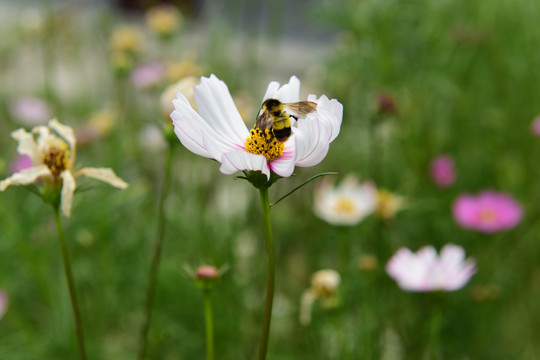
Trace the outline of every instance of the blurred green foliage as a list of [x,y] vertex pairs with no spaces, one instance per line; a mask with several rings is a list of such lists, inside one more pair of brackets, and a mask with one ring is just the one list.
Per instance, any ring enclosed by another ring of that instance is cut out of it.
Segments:
[[[299,16],[314,16],[316,23],[338,34],[335,42],[326,46],[329,56],[309,58],[300,79],[344,103],[343,126],[326,159],[314,168],[298,168],[295,176],[271,187],[271,201],[318,172],[336,171],[343,175],[353,172],[407,198],[409,207],[389,222],[371,218],[351,228],[336,228],[314,217],[311,184],[272,209],[277,261],[277,287],[268,359],[536,359],[540,351],[540,272],[539,141],[530,131],[530,122],[540,111],[537,100],[540,95],[540,32],[536,31],[540,10],[537,0],[470,1],[466,0],[340,0],[293,7]],[[240,90],[249,94],[252,104],[248,121],[254,120],[265,88],[266,68],[274,66],[272,55],[282,49],[279,40],[256,42],[256,36],[240,37],[224,22],[204,24],[190,18],[180,34],[166,42],[157,41],[144,26],[142,16],[122,17],[107,8],[38,8],[43,23],[37,32],[18,19],[22,9],[11,9],[16,16],[0,23],[0,118],[0,168],[7,177],[17,144],[7,134],[21,126],[10,112],[10,104],[20,95],[44,97],[61,122],[75,127],[87,123],[94,112],[110,107],[119,114],[111,132],[78,150],[78,162],[83,166],[110,166],[131,185],[122,192],[104,186],[76,195],[72,217],[64,223],[91,358],[130,359],[135,357],[156,223],[157,202],[165,153],[137,140],[145,124],[165,124],[158,99],[166,84],[149,89],[135,88],[127,77],[115,77],[110,64],[109,36],[118,25],[131,22],[142,30],[147,41],[135,64],[156,60],[180,61],[193,48],[204,76],[214,73],[228,83],[233,94]],[[166,204],[168,222],[149,338],[148,359],[200,359],[204,357],[204,331],[202,295],[182,271],[182,265],[228,264],[231,268],[213,293],[216,347],[220,359],[255,358],[263,313],[266,272],[265,244],[256,190],[243,181],[219,173],[217,163],[195,156],[178,143],[175,154],[173,186]],[[11,188],[0,195],[0,287],[10,295],[9,310],[0,323],[0,359],[73,359],[77,351],[72,318],[51,209],[22,188]],[[402,292],[383,270],[393,251],[404,245],[414,250],[429,243],[439,248],[450,242],[461,245],[478,262],[478,272],[464,289],[452,293],[420,294]],[[452,219],[451,204],[458,194],[489,188],[511,193],[524,205],[525,217],[517,229],[494,235],[483,235],[459,228]],[[334,268],[341,273],[340,306],[330,311],[315,305],[312,324],[302,327],[298,321],[300,299],[312,273],[322,268]],[[442,152],[454,156],[459,179],[453,188],[442,190],[430,182],[429,162]],[[376,97],[383,92],[395,99],[396,112],[380,113]],[[368,271],[358,266],[361,255],[376,255],[379,267]],[[431,352],[436,343],[441,350],[438,357]],[[279,74],[282,83],[292,74]]]

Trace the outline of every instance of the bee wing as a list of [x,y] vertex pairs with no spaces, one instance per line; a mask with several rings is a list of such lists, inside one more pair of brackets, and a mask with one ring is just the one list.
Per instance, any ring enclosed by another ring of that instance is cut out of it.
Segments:
[[271,129],[273,121],[272,122],[272,117],[269,111],[264,111],[257,119],[255,127],[256,127],[262,130]]
[[304,117],[310,113],[316,111],[317,107],[317,103],[310,101],[303,101],[299,102],[289,103],[284,103],[283,105],[288,111],[301,117]]

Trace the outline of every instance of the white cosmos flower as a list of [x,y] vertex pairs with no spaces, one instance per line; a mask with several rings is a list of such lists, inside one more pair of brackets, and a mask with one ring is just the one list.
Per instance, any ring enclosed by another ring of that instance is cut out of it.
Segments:
[[315,191],[315,197],[314,210],[316,215],[330,224],[352,226],[357,224],[366,217],[376,210],[378,202],[376,189],[373,183],[368,181],[361,183],[355,175],[350,174],[336,187],[331,180],[326,179],[319,183]]
[[[232,174],[238,171],[259,171],[270,178],[271,172],[283,177],[291,176],[295,166],[307,167],[316,165],[326,156],[330,144],[338,135],[342,119],[343,106],[335,99],[330,100],[324,95],[317,99],[315,95],[309,95],[307,100],[317,102],[317,110],[298,120],[292,130],[292,135],[284,144],[284,149],[280,156],[268,158],[264,155],[246,152],[246,140],[250,138],[250,133],[234,103],[226,84],[213,74],[209,78],[202,77],[201,82],[194,90],[198,113],[194,110],[185,96],[178,92],[173,104],[175,109],[170,115],[174,125],[175,133],[184,146],[195,154],[216,160],[221,163],[220,171],[225,174]],[[283,103],[299,102],[300,82],[294,75],[283,87],[277,82],[270,82],[263,100],[274,98]]]
[[465,252],[463,248],[457,245],[452,244],[448,244],[441,249],[440,256],[437,256],[436,250],[431,246],[426,246],[422,248],[415,254],[406,248],[402,248],[397,251],[386,265],[386,270],[389,275],[396,280],[398,284],[403,290],[410,291],[422,292],[438,290],[449,291],[453,291],[462,288],[476,271],[474,261],[470,259],[465,260]]
[[72,128],[64,125],[54,119],[49,121],[48,126],[38,126],[28,132],[21,128],[11,133],[13,138],[19,142],[17,150],[19,154],[28,156],[31,160],[33,166],[18,172],[0,182],[0,191],[4,191],[9,185],[27,185],[42,179],[45,187],[56,189],[60,190],[61,198],[60,205],[64,215],[69,217],[71,210],[72,198],[76,187],[75,178],[82,175],[98,179],[118,188],[126,188],[128,184],[115,175],[111,168],[97,168],[87,167],[73,172],[76,152],[76,139]]

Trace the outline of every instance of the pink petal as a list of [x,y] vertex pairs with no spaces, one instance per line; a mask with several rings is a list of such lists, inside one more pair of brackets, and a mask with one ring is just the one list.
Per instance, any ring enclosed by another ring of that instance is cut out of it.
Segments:
[[295,167],[296,157],[296,149],[294,135],[285,143],[285,149],[282,156],[273,160],[269,164],[269,166],[272,171],[278,175],[283,177],[287,177],[291,176],[293,172]]

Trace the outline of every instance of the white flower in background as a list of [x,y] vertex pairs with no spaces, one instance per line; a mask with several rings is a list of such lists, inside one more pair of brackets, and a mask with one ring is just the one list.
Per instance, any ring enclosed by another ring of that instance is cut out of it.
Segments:
[[[194,96],[197,104],[198,114],[192,107],[184,95],[179,93],[173,102],[175,109],[171,114],[176,134],[183,145],[195,154],[216,160],[221,163],[220,171],[225,174],[232,174],[238,171],[261,171],[269,180],[272,172],[282,177],[292,176],[295,166],[307,167],[316,165],[326,156],[330,144],[338,135],[342,119],[342,105],[335,99],[330,100],[324,95],[318,99],[313,95],[309,95],[307,100],[317,103],[317,110],[300,119],[292,126],[292,134],[283,144],[278,141],[279,151],[273,148],[262,154],[256,154],[252,148],[246,145],[254,140],[234,103],[226,84],[212,74],[209,78],[201,77],[201,82],[194,90]],[[294,75],[283,87],[277,82],[270,83],[263,99],[276,99],[283,103],[299,102],[300,82]]]
[[378,201],[376,188],[373,183],[369,182],[360,183],[358,179],[355,175],[349,174],[339,185],[335,186],[332,180],[326,179],[319,183],[315,190],[315,198],[314,211],[317,216],[331,224],[336,225],[345,225],[352,226],[358,223],[377,209]]
[[386,265],[386,271],[398,284],[403,290],[410,291],[421,292],[441,290],[444,291],[453,291],[462,288],[476,271],[474,261],[470,259],[465,260],[465,252],[463,248],[457,245],[449,244],[442,248],[439,257],[436,251],[432,246],[426,246],[422,248],[415,254],[406,248],[402,248],[397,251]]
[[9,301],[8,298],[7,294],[1,288],[0,290],[0,319],[4,316],[7,310]]
[[31,159],[32,167],[24,169],[0,182],[0,191],[4,191],[9,185],[26,185],[34,183],[39,179],[43,180],[44,191],[59,191],[61,196],[60,203],[61,210],[65,216],[69,216],[71,211],[72,198],[76,187],[75,178],[82,175],[106,182],[115,187],[122,189],[128,187],[127,183],[115,175],[111,168],[83,168],[73,172],[76,152],[76,140],[73,129],[60,123],[55,119],[49,121],[48,126],[40,126],[33,128],[30,133],[21,128],[11,133],[12,137],[19,142],[17,150],[19,154],[26,155]]
[[311,315],[313,303],[317,300],[321,300],[322,305],[327,308],[335,307],[337,304],[337,290],[342,278],[337,271],[330,269],[324,269],[316,272],[312,275],[311,282],[311,287],[302,294],[299,318],[301,325],[307,325],[311,323]]

